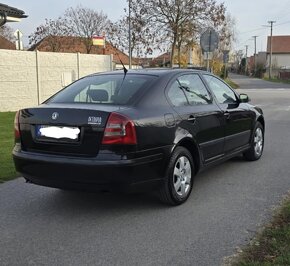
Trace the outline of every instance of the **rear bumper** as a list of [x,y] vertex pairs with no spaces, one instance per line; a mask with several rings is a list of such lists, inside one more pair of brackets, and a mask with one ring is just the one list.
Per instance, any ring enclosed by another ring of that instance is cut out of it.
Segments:
[[102,160],[94,158],[79,158],[73,157],[42,154],[27,152],[14,148],[13,153],[13,157],[16,169],[29,182],[45,186],[67,189],[94,190],[140,190],[157,188],[161,183],[163,179],[164,164],[163,163],[163,154],[155,154],[140,158],[116,160]]

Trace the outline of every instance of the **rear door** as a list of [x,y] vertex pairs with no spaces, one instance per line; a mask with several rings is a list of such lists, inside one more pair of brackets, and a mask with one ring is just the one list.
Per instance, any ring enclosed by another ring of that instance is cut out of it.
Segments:
[[212,97],[200,77],[197,73],[180,75],[170,82],[167,91],[167,96],[174,109],[179,116],[178,130],[185,130],[188,132],[188,136],[193,138],[194,140],[199,146],[203,156],[204,162],[209,161],[217,157],[222,156],[224,141],[224,132],[221,123],[223,116],[221,109],[214,103]]
[[224,152],[227,153],[231,152],[249,143],[251,133],[251,129],[253,122],[253,117],[252,113],[246,104],[240,103],[235,92],[227,85],[221,80],[209,74],[203,74],[203,76],[206,81],[216,100],[223,112],[223,123],[225,127],[225,143]]

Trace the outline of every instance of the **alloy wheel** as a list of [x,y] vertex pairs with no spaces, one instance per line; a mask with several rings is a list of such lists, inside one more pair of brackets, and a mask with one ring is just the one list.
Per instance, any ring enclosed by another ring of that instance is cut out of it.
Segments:
[[263,148],[263,134],[262,129],[258,127],[255,132],[254,139],[254,149],[257,156],[260,156],[262,154]]
[[173,183],[175,191],[181,198],[186,197],[189,192],[190,192],[191,186],[191,166],[190,162],[188,158],[184,156],[180,156],[177,160],[174,167],[173,178]]

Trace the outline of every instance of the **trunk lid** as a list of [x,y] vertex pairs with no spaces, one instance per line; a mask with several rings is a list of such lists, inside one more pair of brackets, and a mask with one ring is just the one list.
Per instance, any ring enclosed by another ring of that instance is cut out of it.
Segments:
[[20,110],[19,118],[21,137],[21,141],[23,150],[31,152],[36,152],[49,154],[68,155],[74,156],[95,157],[98,153],[102,140],[106,123],[111,112],[117,112],[127,107],[94,104],[44,104],[38,107]]

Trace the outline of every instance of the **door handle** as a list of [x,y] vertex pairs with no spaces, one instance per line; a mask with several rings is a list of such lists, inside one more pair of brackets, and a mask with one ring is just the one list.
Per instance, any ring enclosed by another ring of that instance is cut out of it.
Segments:
[[225,113],[224,111],[224,117],[225,115],[226,119],[229,119],[230,118],[230,114],[227,110]]
[[193,115],[190,115],[187,120],[193,123],[197,120],[196,119]]

